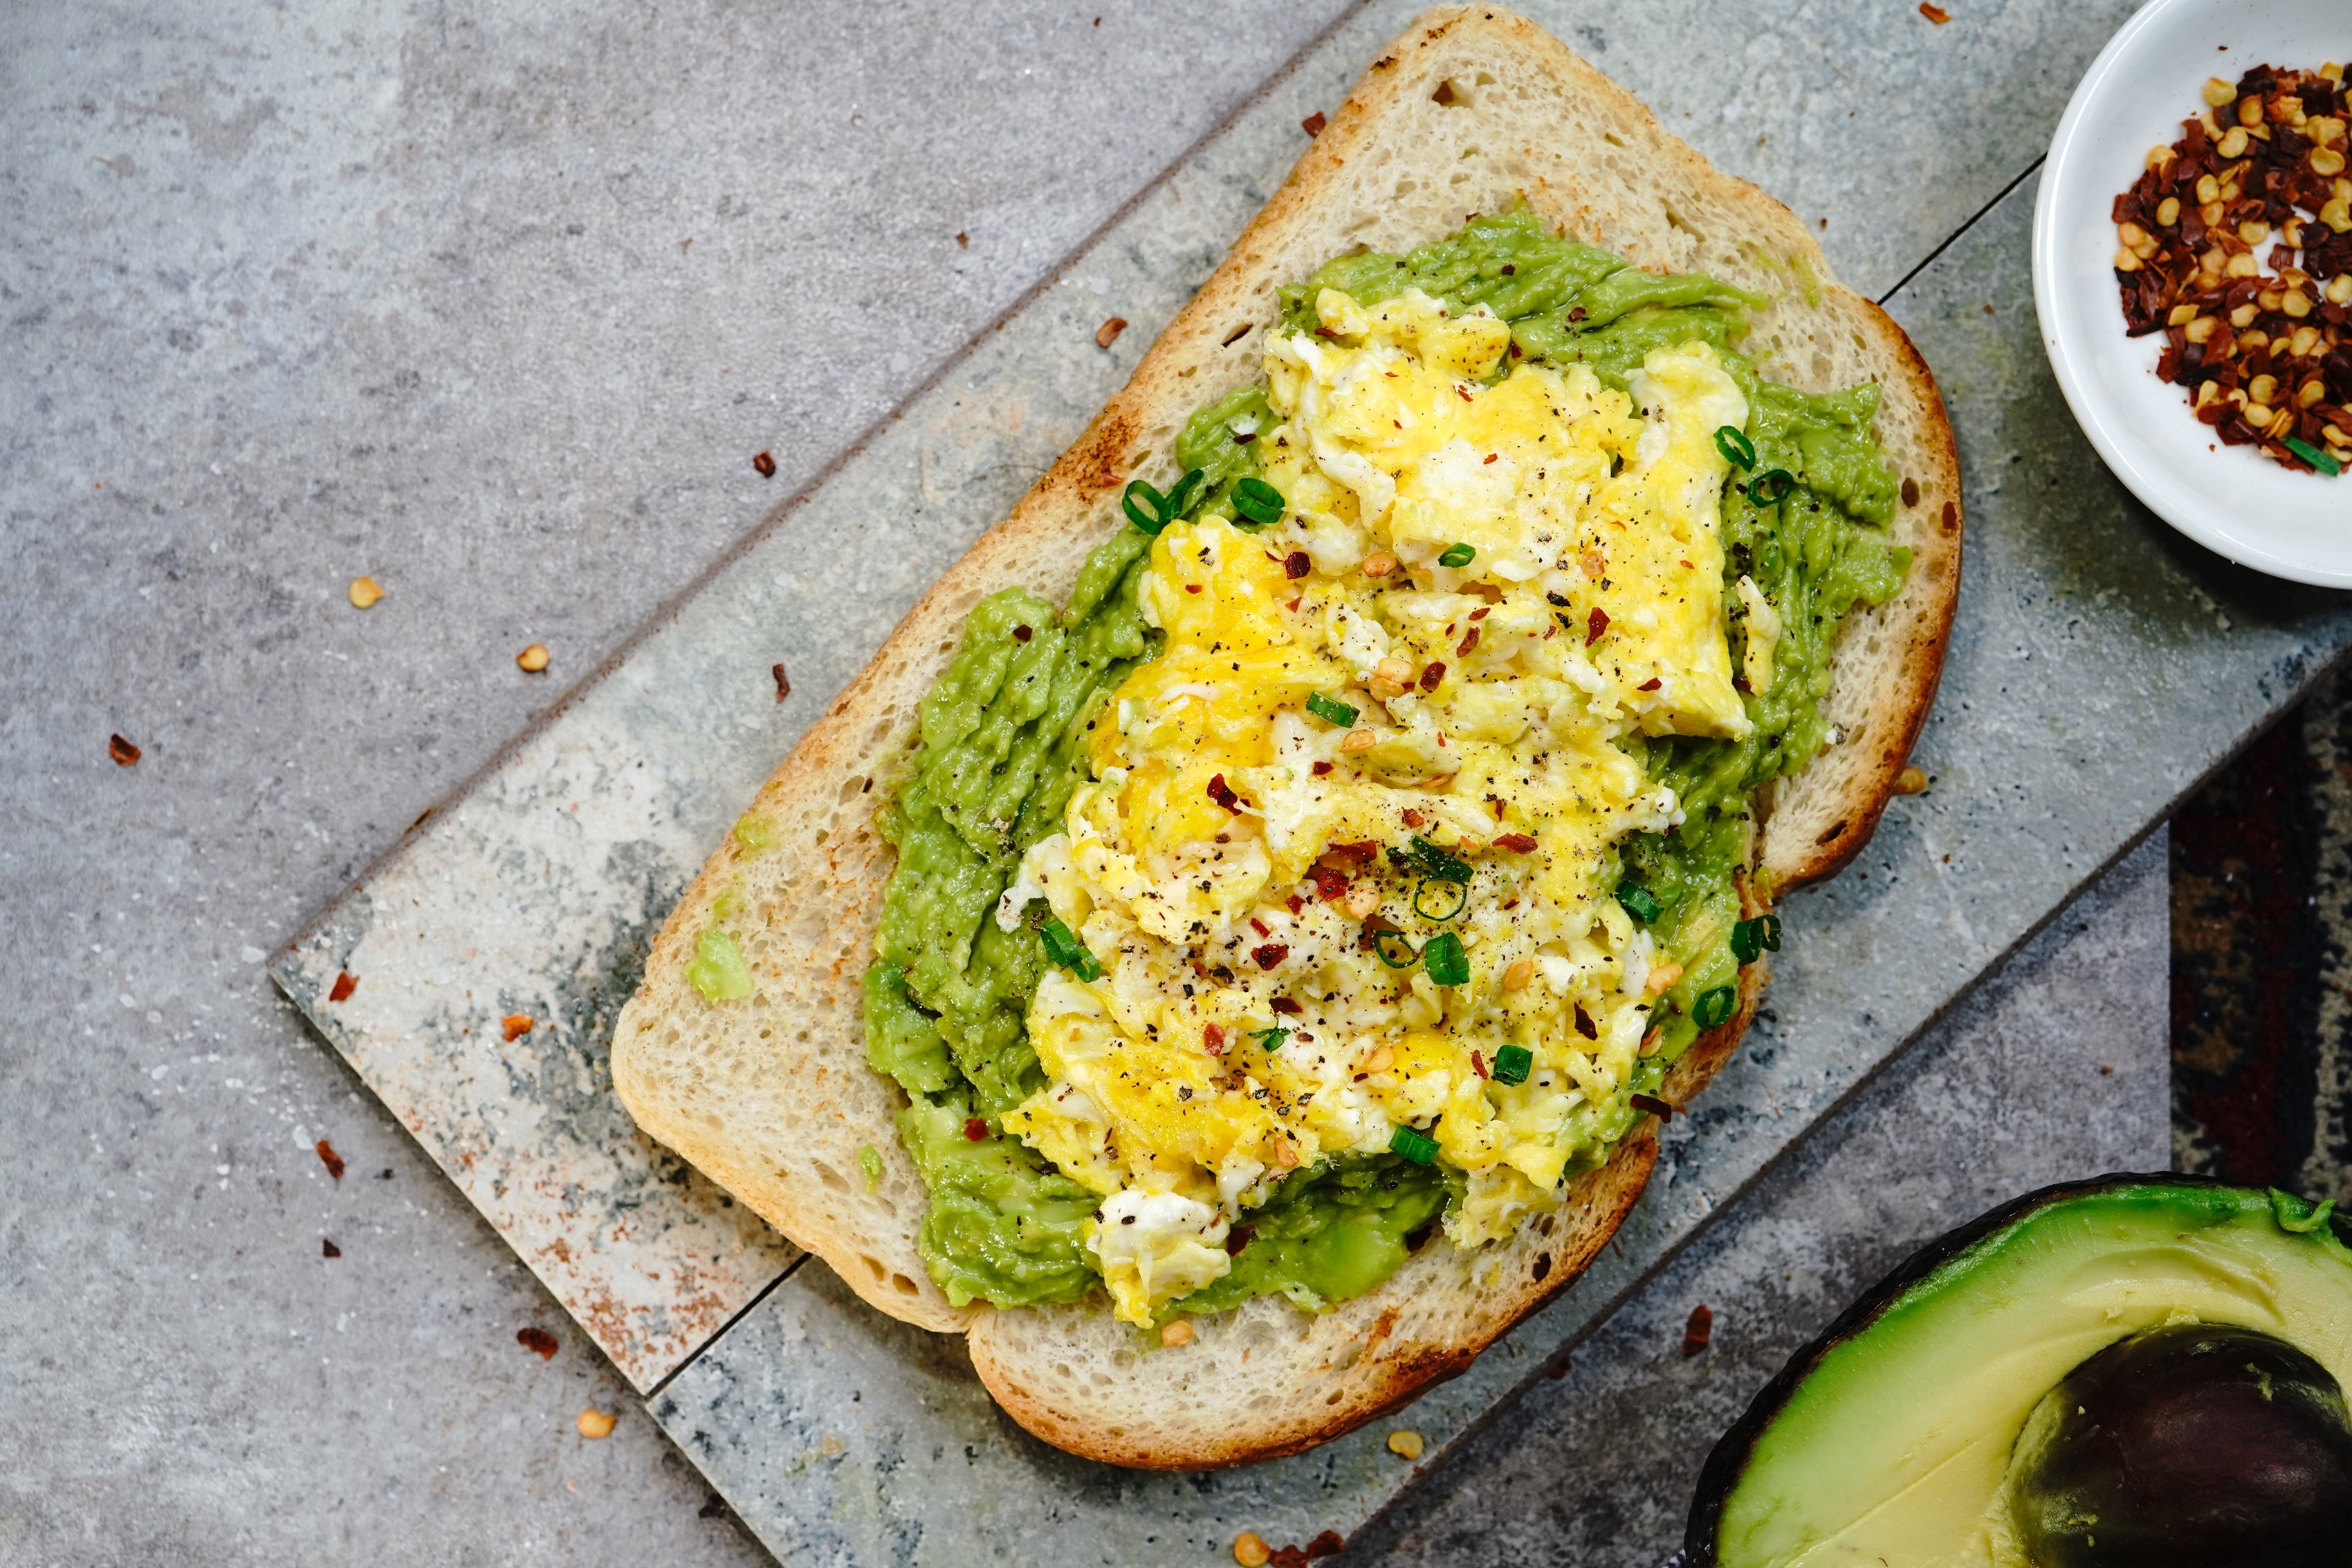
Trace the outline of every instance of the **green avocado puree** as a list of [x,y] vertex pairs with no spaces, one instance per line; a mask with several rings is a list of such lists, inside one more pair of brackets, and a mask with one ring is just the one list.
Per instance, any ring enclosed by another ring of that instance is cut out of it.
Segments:
[[[992,915],[1025,849],[1055,831],[1085,768],[1083,739],[1103,701],[1157,644],[1137,605],[1150,538],[1125,528],[1091,553],[1064,609],[1018,589],[995,593],[974,609],[955,655],[921,707],[919,743],[877,817],[898,854],[863,990],[869,1059],[908,1092],[898,1130],[931,1194],[919,1241],[932,1276],[953,1301],[1012,1305],[1079,1300],[1099,1285],[1082,1232],[1097,1199],[1001,1128],[1001,1116],[1045,1084],[1024,1016],[1047,960],[1036,929],[1000,930]],[[1664,1049],[1640,1064],[1626,1092],[1654,1092],[1668,1064],[1699,1032],[1690,1015],[1700,995],[1738,979],[1728,937],[1739,906],[1731,876],[1749,856],[1752,790],[1802,766],[1823,743],[1831,645],[1853,605],[1884,601],[1900,588],[1908,555],[1887,538],[1897,484],[1870,434],[1876,388],[1811,396],[1763,380],[1738,350],[1748,311],[1765,301],[1701,276],[1660,277],[1553,234],[1523,208],[1474,220],[1457,235],[1408,254],[1343,256],[1281,295],[1286,321],[1311,329],[1317,294],[1336,287],[1368,305],[1415,286],[1461,309],[1484,303],[1513,325],[1514,357],[1584,364],[1620,391],[1649,349],[1701,340],[1716,347],[1749,401],[1757,474],[1785,469],[1795,486],[1769,506],[1728,490],[1722,506],[1727,584],[1747,574],[1777,607],[1782,624],[1769,693],[1745,698],[1756,731],[1748,740],[1636,739],[1654,775],[1675,786],[1687,815],[1683,827],[1627,844],[1622,873],[1656,900],[1655,935],[1685,973],[1670,993]],[[1271,1292],[1315,1311],[1372,1288],[1401,1264],[1459,1191],[1457,1176],[1388,1155],[1303,1168],[1234,1230],[1244,1239],[1228,1275],[1169,1309],[1210,1313]],[[1260,382],[1197,413],[1175,444],[1179,467],[1205,470],[1191,511],[1233,515],[1232,486],[1258,471],[1254,432],[1274,423]],[[1626,1134],[1638,1115],[1622,1097],[1576,1113],[1598,1149]],[[721,955],[705,946],[698,959],[731,992]],[[1746,632],[1734,614],[1734,663]]]

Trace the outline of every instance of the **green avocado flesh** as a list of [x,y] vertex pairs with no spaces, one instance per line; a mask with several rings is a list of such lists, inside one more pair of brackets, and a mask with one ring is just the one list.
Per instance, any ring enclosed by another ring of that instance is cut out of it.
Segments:
[[1907,1568],[2025,1568],[2035,1563],[2012,1521],[2030,1512],[2016,1490],[2050,1484],[2044,1445],[2019,1440],[2044,1397],[2111,1345],[2171,1324],[2228,1325],[2269,1336],[2313,1359],[2339,1387],[2352,1382],[2352,1252],[2326,1220],[2286,1195],[2159,1181],[2119,1183],[2044,1204],[1969,1246],[1901,1291],[1865,1325],[1823,1354],[1761,1431],[1719,1510],[1714,1563],[1723,1568],[1893,1563]]
[[[863,991],[869,1059],[908,1093],[898,1131],[932,1195],[919,1240],[931,1274],[952,1301],[1012,1305],[1080,1299],[1099,1282],[1083,1235],[1094,1197],[1001,1128],[1001,1117],[1045,1083],[1024,1018],[1047,959],[1037,930],[1002,931],[991,916],[1027,847],[1055,831],[1084,768],[1082,740],[1096,709],[1156,644],[1137,601],[1150,538],[1124,528],[1089,556],[1065,608],[1013,589],[982,601],[920,715],[919,746],[877,817],[898,854]],[[1698,339],[1716,346],[1749,400],[1757,474],[1782,468],[1795,480],[1785,498],[1761,507],[1735,490],[1722,503],[1727,582],[1748,574],[1777,605],[1783,625],[1769,695],[1746,698],[1756,733],[1745,742],[1635,739],[1654,773],[1680,790],[1688,819],[1680,830],[1628,846],[1624,869],[1656,899],[1655,937],[1686,972],[1671,992],[1662,1051],[1642,1063],[1630,1090],[1654,1092],[1667,1065],[1700,1031],[1689,1015],[1702,994],[1738,980],[1727,936],[1740,911],[1731,876],[1749,857],[1751,790],[1801,766],[1823,744],[1831,643],[1853,605],[1884,601],[1900,588],[1908,555],[1887,538],[1897,484],[1870,435],[1876,388],[1811,397],[1764,381],[1736,350],[1752,298],[1704,277],[1659,277],[1550,233],[1526,210],[1475,220],[1456,236],[1407,255],[1348,256],[1283,296],[1293,317],[1329,286],[1370,303],[1414,285],[1460,308],[1483,303],[1511,322],[1519,356],[1584,363],[1619,391],[1649,349]],[[1250,1236],[1227,1276],[1173,1307],[1212,1312],[1273,1292],[1314,1310],[1372,1288],[1397,1267],[1455,1190],[1446,1173],[1385,1156],[1302,1169],[1245,1218]],[[1235,439],[1234,421],[1269,418],[1261,382],[1196,413],[1175,446],[1179,465],[1205,471],[1187,515],[1234,515],[1233,486],[1258,471],[1255,444]],[[1583,1111],[1602,1141],[1623,1135],[1637,1117],[1623,1103]]]

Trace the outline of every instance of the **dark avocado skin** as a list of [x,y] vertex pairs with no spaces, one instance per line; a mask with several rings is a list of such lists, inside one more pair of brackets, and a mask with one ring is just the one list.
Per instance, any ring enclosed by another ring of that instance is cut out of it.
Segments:
[[[2226,1187],[2231,1184],[2178,1173],[2114,1173],[2084,1180],[2052,1185],[2022,1196],[1926,1244],[1835,1319],[1819,1337],[1797,1352],[1717,1443],[1702,1467],[1685,1536],[1684,1568],[1717,1568],[1721,1516],[1765,1431],[1826,1355],[1869,1327],[1906,1292],[1964,1252],[2044,1207],[2131,1186]],[[2352,1228],[2339,1218],[2332,1225],[2337,1236],[2352,1245]],[[2347,1542],[2333,1563],[2352,1564],[2352,1540]]]
[[2106,1348],[2061,1381],[2020,1441],[2011,1512],[2031,1560],[2043,1568],[2178,1568],[2224,1563],[2239,1568],[2334,1568],[2352,1558],[2352,1424],[2336,1381],[2313,1358],[2278,1338],[2242,1328],[2191,1323],[2150,1331]]

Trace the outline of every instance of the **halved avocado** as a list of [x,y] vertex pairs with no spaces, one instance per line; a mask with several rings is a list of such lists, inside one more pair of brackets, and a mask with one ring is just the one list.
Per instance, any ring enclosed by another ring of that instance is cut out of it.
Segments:
[[[2223,1531],[2233,1564],[2352,1563],[2352,1443],[2343,1391],[2352,1375],[2352,1228],[2295,1198],[2172,1175],[2112,1176],[2049,1187],[2017,1200],[1924,1248],[1796,1355],[1714,1449],[1703,1469],[1685,1542],[1688,1568],[1826,1568],[1830,1564],[2042,1568],[2204,1563],[2200,1531]],[[2161,1465],[2185,1474],[2187,1448],[2207,1456],[2201,1485],[2147,1486]]]

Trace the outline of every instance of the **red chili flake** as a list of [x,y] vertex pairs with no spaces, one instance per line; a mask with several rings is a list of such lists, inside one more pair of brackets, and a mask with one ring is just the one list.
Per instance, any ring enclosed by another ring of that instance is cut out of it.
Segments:
[[791,692],[791,685],[784,664],[777,663],[772,666],[772,674],[776,688],[776,702],[781,703],[787,699]]
[[533,1030],[536,1021],[531,1015],[523,1012],[506,1016],[502,1021],[502,1030],[505,1040],[510,1042]]
[[1473,401],[1472,396],[1466,387],[1457,382],[1454,389],[1459,396],[1465,402]]
[[1574,1026],[1578,1033],[1588,1040],[1597,1040],[1597,1029],[1592,1019],[1580,1004],[1575,1004],[1573,1011]]
[[1293,580],[1304,578],[1311,569],[1311,560],[1307,552],[1302,549],[1290,552],[1282,561],[1286,578]]
[[1404,825],[1413,828],[1417,828],[1423,825],[1423,816],[1417,810],[1409,808],[1402,810],[1401,814]]
[[1025,644],[1032,641],[1034,633],[1033,628],[1026,624],[1020,624],[1015,627],[1013,633],[1014,640],[1018,643]]
[[1932,4],[1930,0],[1922,0],[1917,8],[1920,15],[1935,25],[1941,26],[1950,22],[1950,14],[1941,6]]
[[1354,842],[1335,843],[1327,848],[1326,854],[1360,862],[1369,862],[1375,858],[1379,845],[1373,841],[1362,841]]
[[1126,319],[1114,316],[1106,319],[1097,329],[1095,338],[1099,349],[1108,350],[1129,324]]
[[1498,454],[1489,453],[1483,460],[1482,465],[1493,464],[1498,460]]
[[320,1138],[315,1145],[315,1151],[328,1170],[332,1179],[339,1182],[346,1168],[345,1160],[335,1151],[328,1138]]
[[1471,1052],[1475,1073],[1483,1080],[1490,1077],[1489,1070],[1482,1052],[1475,1049]]
[[1302,898],[1296,894],[1286,897],[1286,905],[1294,915],[1299,915],[1304,906],[1304,902]]
[[1509,833],[1497,836],[1493,841],[1495,846],[1515,853],[1531,853],[1537,847],[1537,841],[1532,836],[1520,833]]
[[135,765],[142,755],[140,747],[120,734],[110,734],[108,742],[108,755],[119,766],[127,768]]
[[1557,635],[1559,629],[1558,623],[1549,623],[1546,628],[1543,640],[1549,640]]
[[1318,137],[1328,123],[1323,111],[1318,110],[1300,121],[1301,130],[1311,138]]
[[328,1000],[331,1003],[340,1003],[349,998],[356,990],[358,979],[346,971],[339,973],[329,992]]
[[1682,1344],[1682,1354],[1685,1358],[1695,1356],[1706,1349],[1711,1338],[1713,1314],[1708,1307],[1703,1303],[1694,1307],[1687,1320]]
[[534,1325],[520,1329],[515,1336],[519,1344],[545,1359],[551,1359],[560,1348],[561,1342],[554,1333]]
[[968,248],[970,242],[968,233],[961,231],[954,235],[957,244],[961,248]]
[[1642,685],[1635,689],[1644,692],[1655,691],[1662,688],[1662,679],[1658,677],[1654,677]]
[[1197,594],[1202,592],[1202,584],[1186,584],[1185,591],[1189,593]]
[[1590,612],[1587,624],[1587,647],[1591,646],[1606,631],[1610,624],[1610,619],[1602,609],[1597,606]]
[[772,478],[777,471],[777,465],[771,453],[764,450],[755,455],[752,460],[752,465],[757,473],[763,478]]
[[1270,970],[1279,965],[1286,958],[1289,949],[1286,944],[1267,944],[1253,950],[1252,956],[1263,970]]
[[1294,612],[1297,611],[1302,601],[1301,597],[1295,597],[1285,603],[1285,607],[1287,611]]
[[1248,1246],[1255,1234],[1255,1227],[1245,1224],[1232,1226],[1225,1242],[1225,1248],[1229,1255],[1237,1255]]
[[330,1239],[321,1239],[321,1256],[325,1259],[338,1259],[342,1255],[340,1248]]
[[1323,777],[1333,771],[1334,764],[1328,761],[1318,760],[1311,765],[1311,774],[1316,777]]
[[1299,1015],[1303,1013],[1302,1005],[1293,998],[1275,998],[1269,1003],[1270,1008],[1278,1014],[1292,1015]]
[[1344,1548],[1344,1540],[1338,1531],[1327,1529],[1313,1538],[1305,1547],[1306,1554],[1311,1559],[1339,1554]]
[[1263,922],[1253,916],[1249,922],[1258,934],[1263,937],[1271,936],[1271,931]]
[[1478,646],[1481,635],[1481,629],[1474,624],[1460,642],[1456,650],[1457,657],[1465,657]]
[[989,1136],[987,1123],[982,1117],[974,1116],[967,1119],[963,1128],[964,1134],[969,1141],[977,1142],[985,1141]]
[[1213,776],[1206,788],[1206,793],[1209,799],[1231,813],[1239,814],[1238,798],[1225,781],[1221,772]]
[[1657,1116],[1661,1122],[1670,1121],[1675,1113],[1671,1104],[1656,1097],[1643,1093],[1637,1093],[1631,1096],[1631,1104],[1637,1110]]
[[1308,1560],[1303,1548],[1294,1544],[1277,1548],[1269,1559],[1267,1568],[1307,1568]]
[[1446,672],[1446,665],[1440,662],[1433,662],[1422,671],[1417,683],[1424,692],[1433,692],[1444,678]]
[[1468,618],[1474,623],[1482,621],[1491,613],[1491,606],[1483,606],[1472,612]]
[[1318,864],[1309,871],[1318,896],[1328,902],[1338,902],[1345,896],[1349,888],[1349,877],[1339,868]]
[[1203,1051],[1212,1057],[1222,1056],[1225,1047],[1225,1038],[1222,1028],[1213,1022],[1203,1027]]

